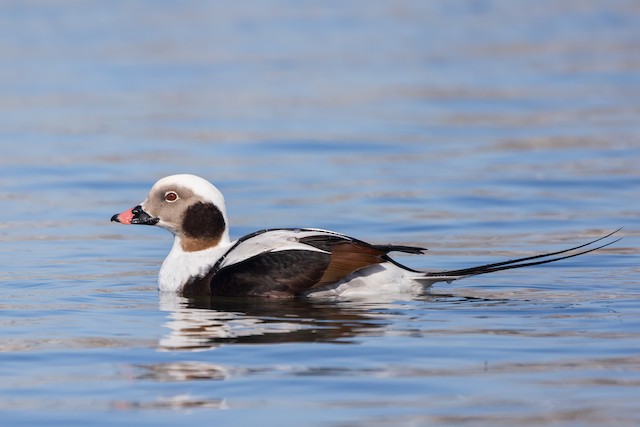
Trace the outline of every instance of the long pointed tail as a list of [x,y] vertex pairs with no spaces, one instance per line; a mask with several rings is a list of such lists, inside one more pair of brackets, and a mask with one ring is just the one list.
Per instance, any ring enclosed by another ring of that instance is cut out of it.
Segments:
[[622,239],[621,237],[600,245],[594,247],[593,245],[610,237],[618,232],[623,228],[620,228],[602,237],[581,245],[567,249],[526,257],[501,262],[482,265],[463,269],[453,270],[448,270],[437,272],[431,272],[425,273],[421,278],[415,278],[415,280],[434,283],[440,281],[451,281],[470,276],[490,273],[503,270],[513,269],[549,263],[571,258],[598,250],[611,245]]

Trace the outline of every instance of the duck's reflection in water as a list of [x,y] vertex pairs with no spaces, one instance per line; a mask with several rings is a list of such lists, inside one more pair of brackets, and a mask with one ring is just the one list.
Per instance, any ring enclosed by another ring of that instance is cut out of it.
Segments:
[[[213,349],[226,345],[241,344],[265,344],[319,342],[344,343],[355,342],[359,336],[401,333],[394,325],[398,320],[413,316],[412,304],[421,304],[427,301],[436,302],[440,300],[455,304],[467,299],[442,294],[434,298],[426,295],[415,301],[338,302],[334,301],[284,300],[245,298],[205,298],[191,299],[169,294],[160,294],[160,308],[168,313],[166,326],[169,332],[159,341],[158,348],[162,351],[194,352]],[[238,366],[217,364],[207,357],[203,360],[185,356],[189,359],[136,366],[137,378],[145,380],[168,382],[199,381],[224,381],[234,377],[251,375],[277,368]],[[151,402],[129,402],[126,407],[179,407],[190,408],[197,407],[224,408],[228,406],[224,397],[205,398],[201,396],[177,395]],[[316,374],[325,368],[311,367],[303,370],[303,374],[310,372]],[[413,328],[408,333],[414,334]]]
[[192,351],[209,349],[229,343],[248,344],[264,343],[317,342],[335,342],[348,343],[358,335],[379,330],[389,324],[388,314],[372,309],[367,305],[292,299],[236,298],[188,298],[160,294],[160,309],[169,312],[169,321],[165,324],[171,331],[159,341],[159,348],[165,350],[175,350]]

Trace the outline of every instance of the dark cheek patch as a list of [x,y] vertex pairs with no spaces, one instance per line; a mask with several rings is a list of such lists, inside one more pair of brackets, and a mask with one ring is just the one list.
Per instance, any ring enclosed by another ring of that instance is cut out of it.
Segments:
[[225,230],[226,224],[223,216],[219,209],[211,203],[206,203],[198,202],[187,209],[183,219],[182,230],[186,236],[197,239],[210,240],[215,240],[220,238]]

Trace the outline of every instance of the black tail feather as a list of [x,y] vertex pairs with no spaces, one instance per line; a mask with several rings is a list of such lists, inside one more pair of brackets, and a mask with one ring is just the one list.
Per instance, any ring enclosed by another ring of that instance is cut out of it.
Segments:
[[400,252],[412,254],[424,254],[424,252],[428,250],[426,248],[410,246],[396,245],[389,244],[387,245],[371,245],[376,249],[377,249],[386,253],[393,252]]
[[[424,276],[436,278],[441,277],[458,277],[484,274],[498,271],[518,268],[549,263],[578,256],[598,250],[611,245],[623,238],[618,238],[610,242],[578,252],[570,254],[566,253],[590,246],[611,236],[620,231],[620,228],[604,236],[584,244],[571,248],[559,251],[546,253],[533,256],[525,257],[502,262],[488,264],[464,269],[427,273]],[[559,257],[549,258],[557,255],[568,254]],[[527,262],[536,259],[543,259],[539,261]]]

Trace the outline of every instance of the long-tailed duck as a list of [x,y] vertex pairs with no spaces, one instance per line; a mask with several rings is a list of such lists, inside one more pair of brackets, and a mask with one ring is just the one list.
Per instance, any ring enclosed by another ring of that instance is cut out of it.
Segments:
[[282,228],[261,230],[234,241],[230,240],[224,197],[219,190],[205,179],[193,175],[181,174],[164,177],[154,184],[147,197],[140,205],[113,216],[110,220],[126,224],[156,225],[171,231],[175,237],[173,247],[163,263],[159,273],[159,289],[163,292],[172,292],[187,296],[207,295],[283,297],[304,296],[345,296],[393,292],[411,292],[441,281],[451,281],[470,276],[547,263],[573,257],[600,249],[619,240],[593,246],[619,230],[587,243],[569,249],[463,269],[433,272],[418,271],[394,261],[388,254],[393,251],[414,254],[423,254],[426,248],[398,245],[374,245],[336,232],[312,228]]

